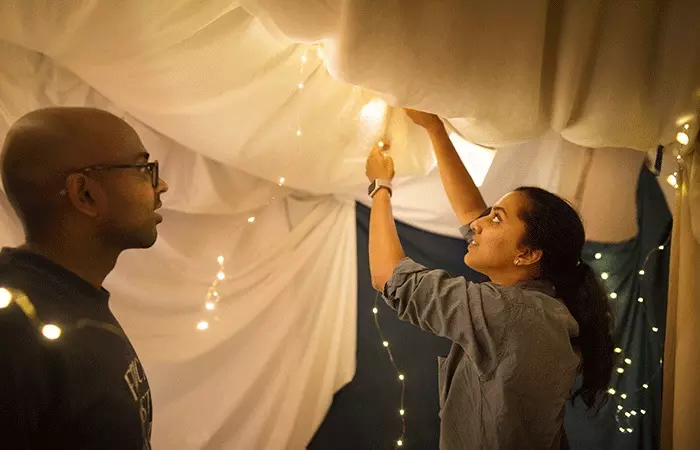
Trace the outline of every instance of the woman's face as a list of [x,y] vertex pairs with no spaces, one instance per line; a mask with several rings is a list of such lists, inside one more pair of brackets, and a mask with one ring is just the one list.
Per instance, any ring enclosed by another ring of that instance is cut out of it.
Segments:
[[493,205],[489,214],[472,222],[473,239],[468,244],[468,251],[464,258],[465,264],[475,270],[492,278],[492,274],[515,268],[515,261],[520,258],[527,249],[520,244],[525,232],[525,224],[520,218],[520,212],[530,204],[526,195],[521,192],[510,192]]

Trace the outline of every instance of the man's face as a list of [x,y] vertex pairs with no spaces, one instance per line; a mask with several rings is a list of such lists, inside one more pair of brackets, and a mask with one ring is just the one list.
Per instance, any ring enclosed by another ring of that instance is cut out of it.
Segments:
[[[153,184],[153,172],[146,167],[141,168],[123,168],[105,171],[100,175],[104,182],[104,203],[101,214],[97,218],[98,232],[108,245],[119,249],[140,248],[150,248],[157,240],[157,226],[162,220],[162,216],[154,210],[161,206],[160,195],[168,190],[168,184],[160,178],[155,188]],[[123,144],[121,154],[112,156],[107,164],[147,164],[149,156],[136,133],[130,128],[123,133]]]

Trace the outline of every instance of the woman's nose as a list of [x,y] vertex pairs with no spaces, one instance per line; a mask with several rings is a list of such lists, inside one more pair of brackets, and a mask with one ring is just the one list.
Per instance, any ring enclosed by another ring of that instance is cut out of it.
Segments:
[[471,223],[470,228],[474,233],[478,233],[480,232],[482,228],[481,223],[482,218],[480,218],[475,220]]

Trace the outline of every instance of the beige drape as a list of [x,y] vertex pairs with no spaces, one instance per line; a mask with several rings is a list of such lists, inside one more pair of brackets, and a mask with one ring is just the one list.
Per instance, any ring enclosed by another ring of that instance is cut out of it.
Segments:
[[696,150],[684,158],[684,168],[675,205],[670,270],[664,367],[661,447],[665,450],[700,450],[700,413],[697,409],[700,403],[700,155],[696,141]]

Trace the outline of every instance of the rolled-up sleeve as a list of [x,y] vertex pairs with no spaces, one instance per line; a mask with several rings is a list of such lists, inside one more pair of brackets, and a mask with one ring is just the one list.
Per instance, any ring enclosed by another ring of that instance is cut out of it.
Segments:
[[475,362],[486,360],[493,362],[500,359],[501,345],[506,332],[509,313],[509,302],[503,297],[504,293],[491,283],[475,283],[467,281],[464,277],[451,277],[445,270],[430,270],[408,258],[404,258],[395,268],[391,278],[384,287],[383,296],[386,303],[398,313],[399,318],[436,335],[448,338],[460,344]]

